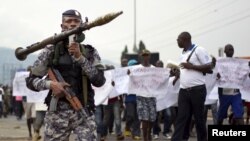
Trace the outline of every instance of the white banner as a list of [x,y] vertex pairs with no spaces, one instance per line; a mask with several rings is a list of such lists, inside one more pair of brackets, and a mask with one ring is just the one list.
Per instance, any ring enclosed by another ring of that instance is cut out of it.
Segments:
[[25,78],[29,76],[29,72],[27,71],[23,71],[21,72],[16,72],[13,82],[13,96],[27,96],[27,102],[31,102],[33,103],[40,102],[44,102],[44,100],[48,93],[48,90],[40,91],[41,92],[36,92],[31,90],[26,87],[26,83]]
[[[121,67],[123,68],[118,68],[113,71],[113,79],[115,83],[115,88],[117,91],[117,93],[122,94],[128,93],[128,87],[129,79],[129,75],[127,73],[129,68],[133,68],[131,67]],[[137,66],[132,66],[135,67]]]
[[13,96],[25,96],[27,95],[27,91],[31,91],[26,87],[26,83],[25,78],[29,76],[29,72],[27,71],[24,71],[20,72],[16,72],[13,80]]
[[242,99],[244,99],[248,101],[250,101],[250,79],[248,76],[247,78],[243,84],[242,90],[241,88],[240,91],[242,95]]
[[118,96],[122,94],[120,92],[119,94],[115,88],[114,86],[113,88],[109,94],[109,98],[113,98]]
[[242,88],[244,82],[249,72],[248,60],[243,59],[231,58],[219,58],[216,63],[216,67],[221,77],[218,81],[218,85],[219,87],[230,88]]
[[[179,91],[179,79],[174,87],[172,84],[174,77],[169,80],[169,69],[150,67],[142,67],[139,65],[136,66],[126,67],[108,71],[105,71],[106,82],[103,86],[99,88],[95,88],[95,105],[104,104],[107,102],[108,98],[112,98],[120,95],[126,93],[131,94],[135,94],[139,96],[150,97],[156,97],[157,101],[157,111],[164,109],[177,104],[177,102]],[[243,87],[241,90],[242,94],[242,98],[250,100],[250,80],[248,79],[243,83],[239,83],[240,78],[247,76],[244,74],[248,74],[249,70],[246,71],[246,68],[242,69],[244,73],[236,73],[236,71],[227,71],[225,66],[236,66],[236,64],[240,65],[244,65],[248,66],[248,61],[234,61],[230,60],[223,60],[226,64],[220,65],[215,69],[213,74],[206,74],[206,83],[207,95],[205,103],[206,105],[215,103],[218,99],[218,95],[217,76],[217,72],[221,71],[220,72],[222,78],[221,80],[226,80],[222,77],[229,78],[229,75],[225,73],[230,73],[234,75],[233,77],[236,83],[229,83],[222,81],[220,81],[220,85],[230,85],[235,88],[236,84],[239,87]],[[115,83],[114,87],[111,85],[112,79]],[[129,68],[130,72],[130,75],[127,74]],[[235,70],[238,67],[234,67]]]
[[167,88],[167,92],[165,96],[164,94],[164,97],[157,98],[157,104],[156,102],[157,111],[160,111],[174,105],[178,105],[177,104],[179,93],[179,89],[180,83],[179,79],[174,86],[173,83],[173,79],[174,81],[175,77],[171,77],[170,76],[169,81]]
[[94,88],[95,93],[94,98],[96,107],[97,106],[101,104],[104,104],[105,102],[105,100],[106,102],[108,98],[110,93],[111,93],[114,88],[111,83],[112,81],[112,74],[113,70],[107,70],[109,71],[104,71],[104,75],[106,79],[106,81],[104,85],[100,87],[96,87],[92,86],[93,90]]
[[219,99],[218,96],[218,86],[217,88],[216,84],[208,96],[208,99],[214,100],[218,100]]
[[213,70],[213,73],[211,74],[206,74],[206,78],[205,80],[207,81],[205,81],[207,93],[205,104],[206,105],[208,105],[216,103],[218,99],[218,95],[217,91],[215,96],[214,94],[214,91],[213,90],[216,84],[217,80],[216,81],[217,77],[217,71]]
[[31,91],[34,93],[27,93],[26,97],[27,95],[27,102],[34,103],[43,103],[49,91],[50,90],[42,90],[44,91],[35,92]]
[[157,97],[157,95],[162,95],[167,92],[167,88],[169,76],[169,69],[162,68],[146,67],[138,67],[136,68],[131,68],[130,72],[131,71],[129,79],[129,84],[128,89],[129,93],[135,94],[139,96],[148,97]]

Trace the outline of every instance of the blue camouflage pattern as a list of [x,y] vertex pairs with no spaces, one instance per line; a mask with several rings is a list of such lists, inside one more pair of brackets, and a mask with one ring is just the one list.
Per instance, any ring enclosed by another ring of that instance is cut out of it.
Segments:
[[59,101],[57,108],[57,111],[49,111],[47,112],[44,120],[45,124],[44,140],[47,141],[68,141],[71,133],[73,132],[76,136],[76,141],[96,141],[97,137],[96,125],[95,120],[94,114],[89,117],[89,118],[85,119],[82,117],[74,110],[71,107],[68,103]]

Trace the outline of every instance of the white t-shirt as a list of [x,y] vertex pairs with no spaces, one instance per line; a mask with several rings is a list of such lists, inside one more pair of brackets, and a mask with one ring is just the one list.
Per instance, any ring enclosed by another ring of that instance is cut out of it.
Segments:
[[[184,88],[183,89],[192,87],[200,85],[205,84],[205,77],[202,72],[196,71],[197,70],[187,69],[181,68],[180,71],[180,88]],[[202,65],[211,63],[211,58],[210,56],[204,48],[200,46],[198,46],[194,45],[196,46],[192,48],[192,50],[190,50],[183,52],[180,58],[180,63],[185,62],[187,62],[187,59],[189,55],[192,51],[195,47],[196,48],[191,57],[188,61],[194,65]]]
[[[147,93],[149,94],[144,94],[143,97],[155,97],[155,95],[151,93]],[[141,64],[140,65],[139,63],[138,68],[141,68],[146,67],[144,66]],[[150,66],[147,66],[152,68],[156,67],[150,64]]]

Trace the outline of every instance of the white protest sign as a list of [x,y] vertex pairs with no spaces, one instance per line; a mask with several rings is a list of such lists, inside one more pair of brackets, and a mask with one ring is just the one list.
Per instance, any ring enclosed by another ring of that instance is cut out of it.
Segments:
[[218,85],[219,87],[230,88],[236,88],[240,89],[243,85],[243,83],[245,80],[248,74],[249,70],[248,61],[244,59],[232,58],[219,58],[216,63],[216,67],[221,77],[218,81]]
[[157,99],[156,108],[157,106],[157,111],[160,111],[169,107],[176,105],[178,100],[179,90],[180,85],[180,81],[178,79],[177,81],[174,86],[173,84],[173,80],[176,78],[174,77],[170,77],[169,80],[167,88],[167,92],[165,96],[159,99]]
[[214,100],[218,100],[219,99],[218,96],[218,87],[216,84],[208,96],[208,99]]
[[26,83],[25,78],[29,76],[29,72],[27,71],[23,71],[19,72],[16,72],[13,80],[13,96],[25,96],[27,95],[27,91],[31,91],[26,87]]
[[[128,87],[129,79],[129,75],[127,73],[129,68],[132,68],[130,67],[123,67],[121,68],[116,68],[113,72],[113,79],[115,83],[115,88],[117,91],[117,93],[121,94],[128,93]],[[137,66],[132,66],[135,67]]]
[[29,76],[29,72],[27,71],[22,71],[20,72],[16,72],[13,82],[13,96],[27,96],[27,102],[33,102],[31,103],[38,102],[44,102],[44,100],[47,95],[49,91],[50,90],[45,90],[37,92],[31,90],[26,87],[26,83],[25,78]]
[[242,93],[242,99],[244,99],[248,101],[250,101],[250,79],[248,76],[247,79],[244,81],[242,89],[240,89],[241,95]]
[[97,106],[104,103],[108,98],[110,93],[114,88],[111,83],[112,81],[112,71],[114,70],[107,70],[109,71],[104,71],[104,75],[106,79],[106,81],[104,85],[100,87],[96,87],[92,86],[93,90],[94,88],[95,94],[94,96],[95,104]]
[[169,69],[162,68],[146,67],[138,67],[136,68],[131,68],[130,72],[131,71],[129,79],[129,85],[128,89],[129,93],[135,94],[139,96],[148,97],[157,97],[157,95],[160,95],[166,93],[167,89],[168,82],[169,76]]
[[205,103],[205,105],[209,105],[217,102],[218,96],[217,97],[215,96],[219,94],[213,95],[214,91],[212,94],[212,91],[214,88],[216,84],[217,80],[217,71],[213,70],[213,73],[211,74],[206,74],[205,81],[207,93]]
[[44,90],[42,91],[30,93],[27,93],[26,97],[27,95],[27,102],[34,103],[43,103],[49,91],[50,90]]
[[206,74],[205,78],[205,82],[207,93],[207,94],[211,94],[210,93],[215,86],[217,82],[217,72],[215,71],[211,74]]
[[119,94],[115,88],[114,86],[113,88],[109,94],[109,98],[113,98],[118,96],[122,94],[120,92]]

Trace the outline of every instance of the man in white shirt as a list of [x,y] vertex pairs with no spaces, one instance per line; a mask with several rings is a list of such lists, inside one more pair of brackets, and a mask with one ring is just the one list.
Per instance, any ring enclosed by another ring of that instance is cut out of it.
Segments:
[[177,116],[175,129],[174,133],[172,137],[172,141],[188,140],[189,136],[189,127],[192,115],[194,116],[195,121],[196,125],[197,137],[197,141],[207,141],[207,135],[206,126],[204,118],[204,105],[206,97],[205,77],[204,73],[212,69],[211,64],[211,59],[209,55],[206,50],[202,47],[196,45],[191,43],[191,37],[190,33],[186,32],[182,32],[178,37],[177,41],[179,47],[183,49],[180,60],[180,88],[178,100],[178,112]]

